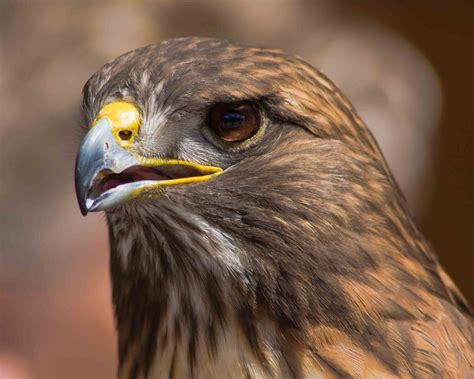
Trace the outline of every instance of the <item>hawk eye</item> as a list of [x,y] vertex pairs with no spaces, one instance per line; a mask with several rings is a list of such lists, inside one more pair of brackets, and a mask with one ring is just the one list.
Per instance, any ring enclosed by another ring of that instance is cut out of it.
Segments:
[[225,141],[232,142],[241,142],[255,135],[260,127],[260,116],[257,108],[251,103],[247,101],[238,101],[240,102],[222,103],[218,103],[211,109],[209,117],[209,127],[216,135]]

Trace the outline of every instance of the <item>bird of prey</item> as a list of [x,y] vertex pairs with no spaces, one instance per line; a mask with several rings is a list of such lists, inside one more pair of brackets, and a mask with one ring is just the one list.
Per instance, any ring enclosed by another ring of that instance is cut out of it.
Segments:
[[419,232],[378,145],[347,99],[328,78],[299,58],[278,50],[249,47],[218,39],[184,37],[137,49],[107,63],[87,81],[83,91],[84,122],[89,128],[80,146],[76,163],[76,191],[82,213],[105,211],[109,231],[112,292],[118,338],[119,378],[462,378],[473,374],[473,312],[439,263],[429,244]]

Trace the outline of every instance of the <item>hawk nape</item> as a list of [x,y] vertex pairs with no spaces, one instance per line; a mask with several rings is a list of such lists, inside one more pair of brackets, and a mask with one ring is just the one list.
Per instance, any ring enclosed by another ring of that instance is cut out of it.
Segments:
[[473,322],[471,310],[415,226],[404,199],[372,135],[347,100],[329,79],[300,59],[277,50],[254,48],[216,39],[184,38],[136,49],[103,66],[86,84],[83,93],[84,123],[91,126],[81,146],[76,163],[76,191],[82,212],[105,210],[109,229],[114,305],[119,344],[119,378],[225,378],[440,377],[461,378],[473,372]]

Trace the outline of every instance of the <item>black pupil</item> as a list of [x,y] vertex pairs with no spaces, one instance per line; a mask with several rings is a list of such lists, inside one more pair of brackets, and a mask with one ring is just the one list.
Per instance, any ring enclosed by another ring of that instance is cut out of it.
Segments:
[[223,115],[223,122],[222,127],[228,129],[235,129],[240,127],[244,121],[245,120],[245,116],[237,111],[229,111]]

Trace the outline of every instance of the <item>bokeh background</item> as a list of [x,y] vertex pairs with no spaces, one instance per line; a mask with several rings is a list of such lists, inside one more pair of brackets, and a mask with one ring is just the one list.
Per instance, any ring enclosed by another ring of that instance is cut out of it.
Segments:
[[282,48],[301,56],[331,77],[349,97],[376,136],[406,196],[421,229],[431,241],[443,265],[472,303],[474,299],[473,276],[473,158],[474,128],[473,31],[474,9],[471,1],[455,1],[297,0],[233,1],[213,0],[190,2],[160,1],[156,2],[10,1],[0,1],[0,379],[56,378],[112,378],[115,374],[116,353],[108,271],[108,250],[104,217],[95,213],[83,219],[76,204],[73,186],[73,166],[80,135],[78,110],[82,85],[102,64],[131,49],[172,37],[198,35],[225,37],[244,43]]

